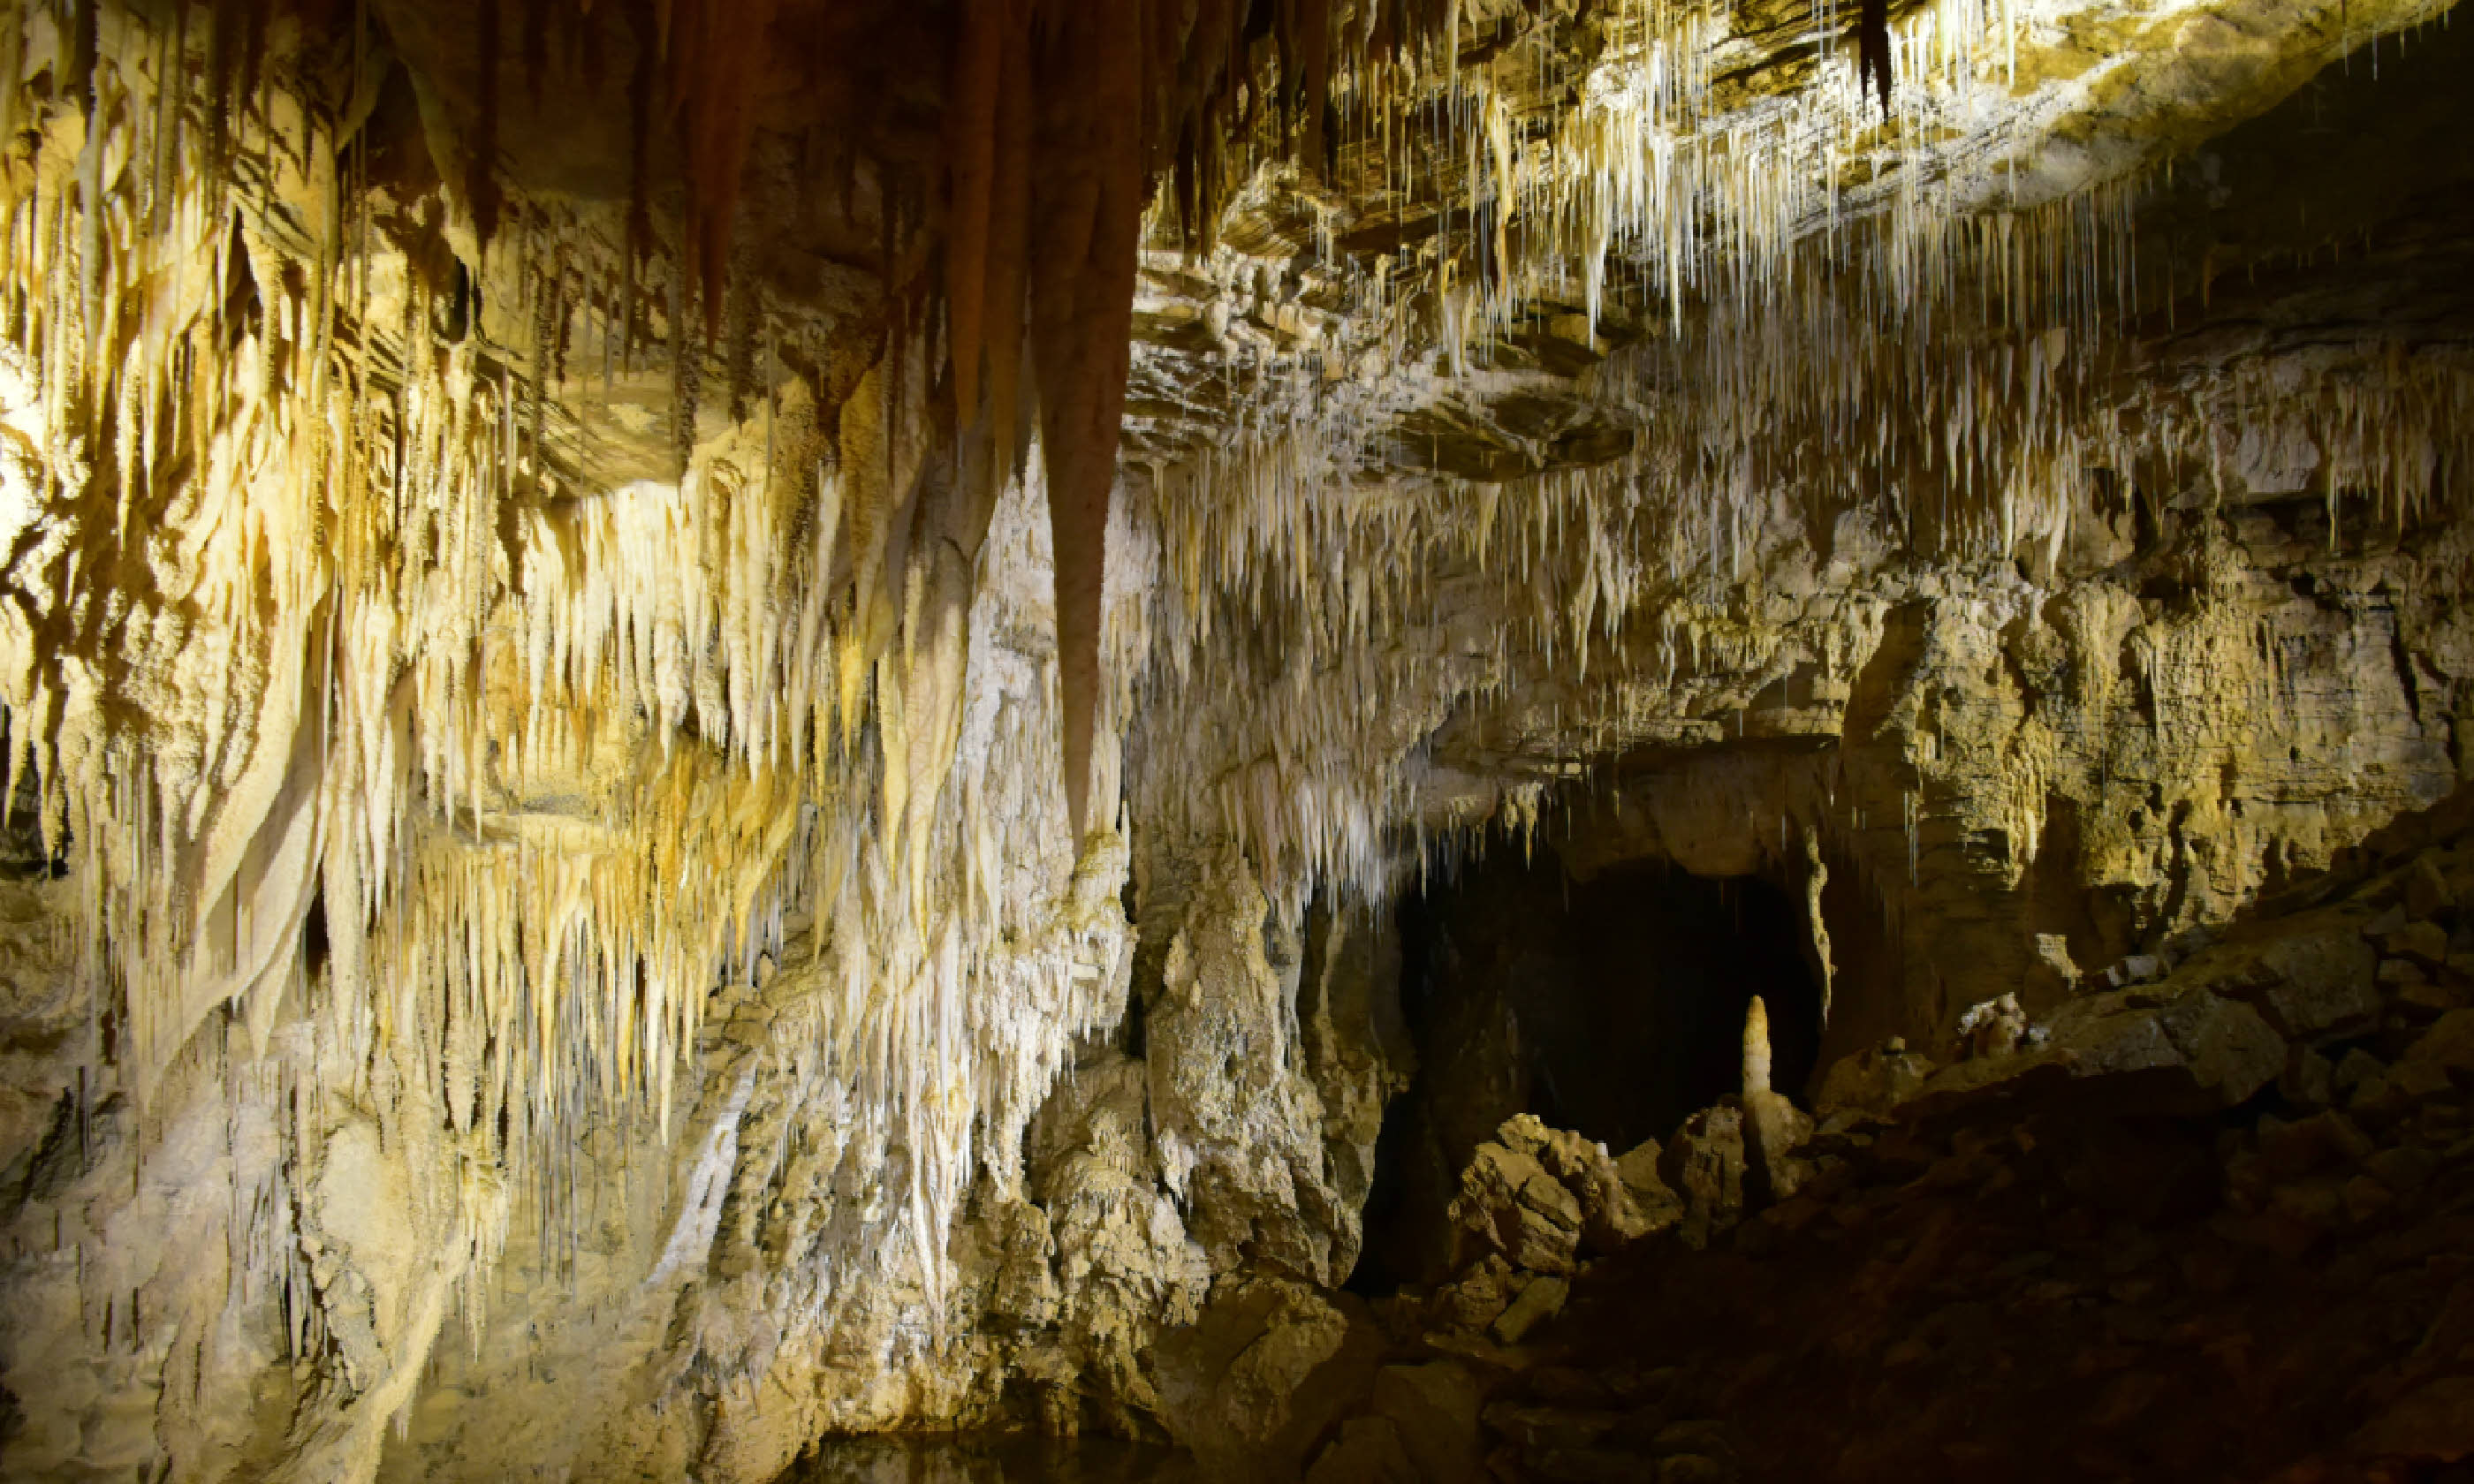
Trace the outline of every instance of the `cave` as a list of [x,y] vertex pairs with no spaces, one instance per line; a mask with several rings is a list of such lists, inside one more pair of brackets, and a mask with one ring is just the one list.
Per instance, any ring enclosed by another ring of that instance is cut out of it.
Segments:
[[0,1484],[985,1480],[1734,1484],[2211,1477],[2292,1484],[2442,1484],[2474,1458],[2474,139],[2455,0],[1874,0],[1832,6],[1585,0],[9,0],[0,71]]
[[1657,861],[1628,863],[1574,883],[1552,856],[1518,862],[1503,850],[1439,892],[1423,893],[1404,908],[1402,999],[1422,1060],[1446,1055],[1436,1021],[1468,1017],[1473,1002],[1497,1008],[1515,1026],[1514,1108],[1618,1148],[1670,1133],[1687,1114],[1741,1089],[1743,1023],[1752,997],[1764,998],[1779,1087],[1802,1090],[1815,1071],[1822,1011],[1801,905],[1759,876],[1704,879]]
[[1506,842],[1452,874],[1435,878],[1399,907],[1400,1005],[1419,1072],[1386,1113],[1365,1213],[1367,1243],[1349,1286],[1372,1294],[1448,1277],[1449,1252],[1434,1239],[1451,1227],[1445,1211],[1471,1154],[1504,1120],[1523,1113],[1617,1152],[1672,1136],[1690,1114],[1742,1090],[1746,1016],[1755,997],[1762,999],[1776,1087],[1807,1099],[1821,1041],[1823,1008],[1804,905],[1759,875],[1705,879],[1659,859],[1621,862],[1575,881],[1551,846],[1523,850]]

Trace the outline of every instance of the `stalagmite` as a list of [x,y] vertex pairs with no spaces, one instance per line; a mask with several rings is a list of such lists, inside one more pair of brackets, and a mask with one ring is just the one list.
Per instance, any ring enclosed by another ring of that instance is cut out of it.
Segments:
[[1771,1092],[1772,1053],[1766,1006],[1760,996],[1755,995],[1748,1002],[1742,1035],[1743,1055],[1742,1077],[1742,1092],[1748,1097]]

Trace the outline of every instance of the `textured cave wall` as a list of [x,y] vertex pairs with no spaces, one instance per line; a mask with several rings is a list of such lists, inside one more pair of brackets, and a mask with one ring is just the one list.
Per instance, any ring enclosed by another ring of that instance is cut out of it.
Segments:
[[[26,1088],[65,1089],[13,1109],[9,1176],[12,1321],[0,1344],[13,1412],[0,1465],[14,1478],[102,1477],[169,1458],[175,1478],[368,1476],[386,1453],[413,1475],[501,1477],[513,1455],[592,1471],[697,1466],[764,1479],[820,1429],[989,1414],[1007,1369],[978,1336],[988,1274],[963,1237],[951,1259],[926,1245],[919,1165],[935,1158],[886,1126],[883,1106],[854,1089],[854,1051],[830,1034],[826,1011],[864,987],[870,941],[853,905],[837,922],[792,918],[746,973],[716,991],[666,1128],[653,1114],[584,1121],[534,1188],[512,1191],[491,1130],[429,1095],[428,1052],[377,1036],[370,1012],[312,976],[261,1049],[241,1018],[219,1017],[145,1101],[79,1077],[99,1013],[63,922],[82,885],[74,869],[54,879],[38,854],[29,878],[7,883],[16,908],[9,1049]],[[1118,889],[1126,866],[1104,850],[1079,869],[1060,851],[1017,855],[997,889],[1030,905],[982,998],[944,1035],[1010,1044],[1022,1080],[988,1090],[990,1118],[1021,1131],[1039,1112],[1067,1027],[1114,1020],[1129,962]],[[1037,697],[1036,670],[1005,637],[1037,630],[1038,535],[1031,503],[1014,500],[997,535],[1010,561],[983,589],[962,746],[988,751]],[[756,1396],[735,1377],[770,1374],[797,1380],[796,1397]],[[1040,786],[1037,774],[1000,768],[986,787]]]
[[[10,779],[59,879],[25,885],[9,1007],[7,1392],[0,1464],[12,1477],[368,1477],[448,1335],[484,1355],[503,1279],[527,1353],[534,1322],[608,1271],[622,1290],[694,1264],[716,1239],[714,1137],[750,1055],[765,1072],[771,1129],[810,1115],[837,1136],[816,1182],[846,1185],[834,1259],[802,1289],[828,1327],[847,1272],[887,1251],[919,1278],[850,1328],[920,1328],[939,1299],[942,1246],[980,1154],[1003,1169],[1074,1036],[1115,1017],[1123,847],[1100,839],[1080,877],[1056,779],[1049,560],[1032,481],[992,539],[996,480],[936,441],[927,368],[888,351],[883,159],[837,160],[843,189],[818,194],[779,132],[751,154],[747,210],[794,242],[735,280],[728,336],[699,346],[678,254],[624,218],[625,174],[577,169],[509,205],[485,251],[464,166],[488,143],[435,90],[465,60],[426,57],[422,27],[334,30],[256,7],[19,7],[5,47],[8,347],[0,355]],[[777,974],[795,939],[828,945],[770,1041],[700,1066],[703,1016]],[[605,168],[611,131],[587,137],[546,114],[522,133]],[[1140,552],[1122,540],[1107,627],[1120,644]],[[600,1446],[585,1428],[504,1430],[552,1454]],[[919,128],[896,109],[868,143]]]
[[[381,1477],[491,1479],[514,1457],[596,1478],[695,1472],[708,1478],[769,1479],[820,1433],[919,1426],[998,1426],[1167,1439],[1176,1423],[1152,1352],[1164,1330],[1195,1321],[1225,1281],[1262,1280],[1306,1294],[1347,1276],[1381,1106],[1407,1079],[1391,968],[1379,934],[1362,918],[1278,908],[1233,851],[1206,847],[1146,860],[1141,921],[1158,926],[1157,951],[1126,967],[1127,1024],[1082,1041],[1025,1132],[1019,1181],[975,1185],[931,1297],[915,1253],[865,1245],[903,1185],[846,1127],[852,1108],[803,1084],[796,1017],[827,966],[797,945],[768,984],[727,996],[707,1035],[694,1108],[666,1151],[647,1135],[598,1161],[611,1197],[564,1255],[539,1264],[519,1223],[476,1349],[449,1337]],[[641,1161],[638,1185],[611,1184],[610,1159]]]

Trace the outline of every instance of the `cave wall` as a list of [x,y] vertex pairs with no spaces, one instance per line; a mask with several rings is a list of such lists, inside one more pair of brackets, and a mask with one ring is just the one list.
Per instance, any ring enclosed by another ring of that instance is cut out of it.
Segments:
[[783,1023],[829,967],[796,948],[768,986],[736,996],[708,1042],[697,1108],[668,1151],[642,1146],[654,1199],[603,1216],[569,1263],[534,1269],[511,1236],[511,1280],[493,1300],[477,1349],[449,1344],[380,1477],[437,1479],[497,1477],[511,1448],[594,1477],[696,1470],[709,1478],[769,1479],[820,1433],[922,1426],[1011,1427],[1166,1439],[1172,1413],[1152,1352],[1163,1331],[1194,1321],[1223,1281],[1255,1278],[1306,1292],[1341,1281],[1354,1262],[1378,1110],[1407,1077],[1392,982],[1370,930],[1346,913],[1307,913],[1271,902],[1241,856],[1210,845],[1146,858],[1139,919],[1158,934],[1119,983],[1134,1010],[1120,1029],[1083,1040],[1024,1132],[1019,1178],[977,1184],[939,1265],[913,1252],[862,1245],[899,1187],[846,1130],[850,1107],[805,1088]]
[[[2247,903],[2312,872],[2397,812],[2429,806],[2460,782],[2459,712],[2464,672],[2454,595],[2464,582],[2465,541],[2445,525],[2328,542],[2322,500],[2192,491],[2185,510],[2156,513],[2149,540],[2134,542],[2131,513],[2094,527],[2090,575],[2046,586],[2001,569],[1908,584],[1885,571],[1867,591],[1771,601],[1772,619],[1755,629],[1765,669],[1728,680],[1755,695],[1734,718],[1746,741],[1649,749],[1615,770],[1571,825],[1574,870],[1656,855],[1710,876],[1762,873],[1802,899],[1818,884],[1833,948],[1832,1038],[1824,1062],[1890,1034],[1936,1046],[1967,1007],[2008,992],[2041,1012],[2131,955],[2169,952]],[[1791,591],[1808,554],[1789,546],[1771,574]],[[1837,669],[1806,657],[1842,654]]]

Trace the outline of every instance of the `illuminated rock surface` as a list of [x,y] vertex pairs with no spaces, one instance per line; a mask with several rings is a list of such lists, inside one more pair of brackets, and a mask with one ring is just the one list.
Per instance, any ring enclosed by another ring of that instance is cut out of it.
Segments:
[[[0,679],[9,743],[0,915],[0,1478],[111,1480],[894,1477],[894,1473],[1371,1478],[2095,1477],[2172,1466],[2260,1478],[2403,1477],[2474,1454],[2460,1274],[2474,964],[2460,781],[2472,773],[2474,152],[2462,84],[2474,54],[2438,0],[2025,0],[1828,7],[1621,0],[764,0],[15,1],[0,40]],[[951,1428],[1092,1437],[1090,1451],[838,1441]]]

